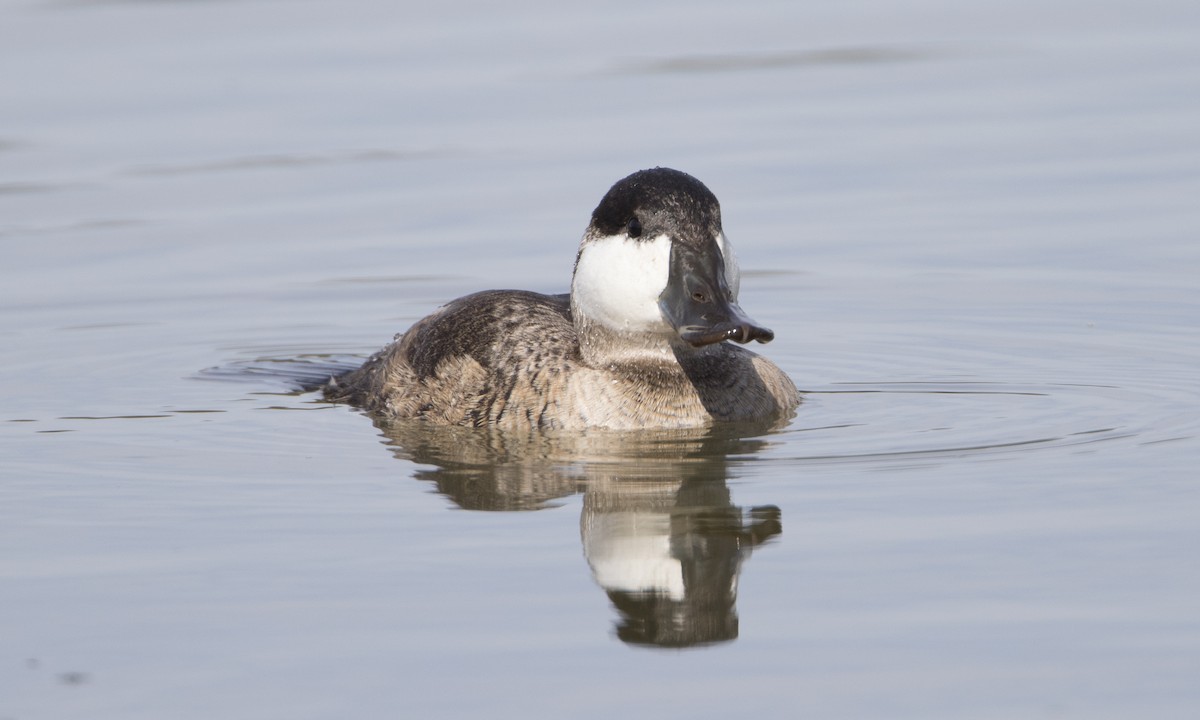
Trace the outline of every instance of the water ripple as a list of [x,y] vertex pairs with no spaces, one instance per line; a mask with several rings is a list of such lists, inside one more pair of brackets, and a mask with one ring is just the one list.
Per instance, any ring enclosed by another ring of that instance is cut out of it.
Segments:
[[933,54],[927,49],[862,46],[770,53],[715,54],[677,56],[631,63],[616,70],[617,74],[700,74],[734,72],[767,69],[841,65],[887,64],[925,59]]

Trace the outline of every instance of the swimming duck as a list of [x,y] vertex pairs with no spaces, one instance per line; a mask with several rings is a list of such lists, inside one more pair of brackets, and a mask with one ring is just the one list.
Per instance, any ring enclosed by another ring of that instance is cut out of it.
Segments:
[[767,358],[728,343],[769,342],[774,332],[756,323],[737,305],[740,271],[722,228],[719,201],[703,183],[686,173],[664,167],[635,172],[612,186],[594,211],[577,253],[570,294],[549,295],[517,290],[487,290],[455,300],[421,320],[354,371],[330,381],[324,391],[330,400],[348,402],[387,417],[449,425],[580,429],[594,427],[622,429],[703,427],[717,422],[771,419],[789,414],[801,401],[791,378]]

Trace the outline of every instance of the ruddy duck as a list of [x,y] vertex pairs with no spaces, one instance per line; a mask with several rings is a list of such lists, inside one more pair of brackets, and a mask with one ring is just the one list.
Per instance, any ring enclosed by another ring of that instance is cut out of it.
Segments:
[[775,363],[726,341],[768,343],[775,334],[749,318],[737,304],[740,272],[721,225],[719,202],[705,185],[686,173],[664,167],[636,172],[613,185],[593,213],[577,254],[570,295],[547,295],[515,290],[489,290],[457,299],[424,318],[359,368],[327,384],[326,395],[396,419],[416,419],[446,425],[581,429],[591,427],[621,429],[702,427],[717,421],[764,420],[789,414],[801,401],[795,385]]

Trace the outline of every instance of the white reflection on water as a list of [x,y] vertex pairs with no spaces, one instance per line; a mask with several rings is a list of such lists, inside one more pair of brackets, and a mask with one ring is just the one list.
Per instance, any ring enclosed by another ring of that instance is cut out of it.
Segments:
[[415,478],[433,482],[439,491],[463,509],[501,511],[541,509],[566,496],[582,492],[581,534],[583,553],[594,576],[620,614],[616,635],[626,643],[680,648],[734,640],[738,635],[737,581],[741,566],[753,549],[782,532],[780,509],[769,505],[745,510],[733,505],[727,484],[727,455],[754,455],[771,442],[761,427],[725,428],[709,432],[591,432],[584,435],[492,431],[469,428],[432,427],[421,422],[377,422],[398,458],[434,468],[416,472]]

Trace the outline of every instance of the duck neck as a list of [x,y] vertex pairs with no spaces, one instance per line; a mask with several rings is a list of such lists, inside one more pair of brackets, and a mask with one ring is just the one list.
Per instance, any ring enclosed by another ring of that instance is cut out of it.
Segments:
[[636,333],[619,331],[590,320],[585,316],[576,313],[574,318],[583,360],[589,366],[599,368],[613,368],[632,365],[656,365],[677,367],[675,342],[678,338],[673,334],[669,335],[640,332]]

